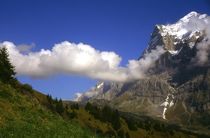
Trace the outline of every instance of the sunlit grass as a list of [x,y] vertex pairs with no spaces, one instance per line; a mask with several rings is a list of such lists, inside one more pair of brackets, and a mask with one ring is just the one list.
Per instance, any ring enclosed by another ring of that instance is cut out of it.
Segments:
[[8,138],[12,137],[17,138],[94,138],[98,137],[88,129],[83,128],[74,121],[69,120],[65,120],[60,116],[54,113],[42,106],[38,100],[33,96],[29,96],[22,94],[18,91],[9,85],[4,84],[0,82],[0,138]]

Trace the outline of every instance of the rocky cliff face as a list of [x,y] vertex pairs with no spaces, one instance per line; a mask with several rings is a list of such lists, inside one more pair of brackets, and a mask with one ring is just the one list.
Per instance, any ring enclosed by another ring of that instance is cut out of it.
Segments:
[[[191,12],[174,24],[164,25],[156,25],[151,37],[148,48],[144,52],[140,59],[150,52],[158,46],[162,46],[166,52],[160,56],[160,58],[155,62],[155,66],[149,70],[149,74],[146,78],[139,80],[125,83],[107,82],[103,82],[99,84],[94,88],[82,95],[79,100],[85,102],[89,101],[99,103],[102,101],[120,110],[134,113],[147,115],[155,117],[160,117],[167,120],[176,122],[178,121],[184,124],[192,125],[198,122],[204,125],[210,123],[210,75],[209,60],[207,60],[203,64],[199,64],[197,58],[201,58],[204,56],[208,59],[209,55],[208,54],[210,47],[208,29],[210,26],[210,17],[205,14],[200,14],[195,12]],[[198,119],[204,116],[208,119],[203,122]],[[202,56],[202,50],[206,51],[208,55],[203,55]]]

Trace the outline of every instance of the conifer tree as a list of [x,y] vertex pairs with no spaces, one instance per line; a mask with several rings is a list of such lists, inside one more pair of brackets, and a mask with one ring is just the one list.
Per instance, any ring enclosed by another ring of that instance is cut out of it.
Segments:
[[61,100],[57,101],[56,106],[56,111],[60,114],[62,114],[64,112],[65,108],[64,108],[62,100],[60,99]]
[[0,48],[0,80],[5,83],[6,82],[12,82],[10,81],[15,80],[14,75],[15,77],[15,73],[16,75],[14,67],[9,60],[9,56],[6,48],[5,47],[1,47],[3,48]]

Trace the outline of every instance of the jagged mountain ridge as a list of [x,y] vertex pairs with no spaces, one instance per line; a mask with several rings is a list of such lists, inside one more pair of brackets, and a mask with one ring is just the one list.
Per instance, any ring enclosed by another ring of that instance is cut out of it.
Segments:
[[[113,106],[123,111],[136,113],[139,114],[144,114],[155,117],[161,117],[161,118],[176,122],[180,122],[184,124],[190,125],[196,122],[203,123],[196,120],[204,115],[209,115],[210,105],[210,84],[209,61],[205,62],[205,65],[199,66],[195,61],[200,43],[205,42],[208,48],[208,29],[210,18],[208,15],[195,12],[191,12],[182,18],[174,24],[164,25],[156,25],[153,32],[148,46],[140,58],[144,58],[145,55],[153,50],[155,50],[157,46],[162,46],[165,51],[155,63],[156,65],[152,68],[148,70],[149,74],[146,78],[131,82],[122,83],[110,82],[102,82],[88,92],[82,95],[79,99],[79,101],[84,102],[90,101],[98,104],[102,101]],[[87,93],[91,93],[94,95],[87,98]]]
[[185,43],[187,42],[191,48],[194,46],[197,41],[205,32],[204,24],[206,24],[208,16],[205,14],[200,14],[196,12],[191,12],[182,18],[174,24],[164,25],[156,25],[151,37],[151,39],[149,45],[149,46],[146,51],[150,51],[158,45],[163,45],[165,49],[169,51],[171,54],[175,54],[180,50],[181,46],[180,44]]

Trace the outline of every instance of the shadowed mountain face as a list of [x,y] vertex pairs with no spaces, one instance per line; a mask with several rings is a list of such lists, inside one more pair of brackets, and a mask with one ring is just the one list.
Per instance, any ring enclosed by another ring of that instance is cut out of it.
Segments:
[[210,17],[205,14],[200,14],[195,12],[191,12],[174,24],[164,25],[156,25],[152,34],[148,47],[139,59],[145,58],[147,54],[156,49],[157,46],[161,46],[165,51],[155,63],[155,65],[147,71],[146,77],[140,80],[137,80],[130,82],[119,83],[115,82],[102,82],[100,83],[89,91],[80,96],[78,100],[82,102],[90,101],[99,104],[108,104],[123,111],[147,115],[154,117],[159,117],[174,122],[178,122],[190,126],[194,125],[199,126],[205,126],[210,128],[210,71],[209,64],[210,40]]

